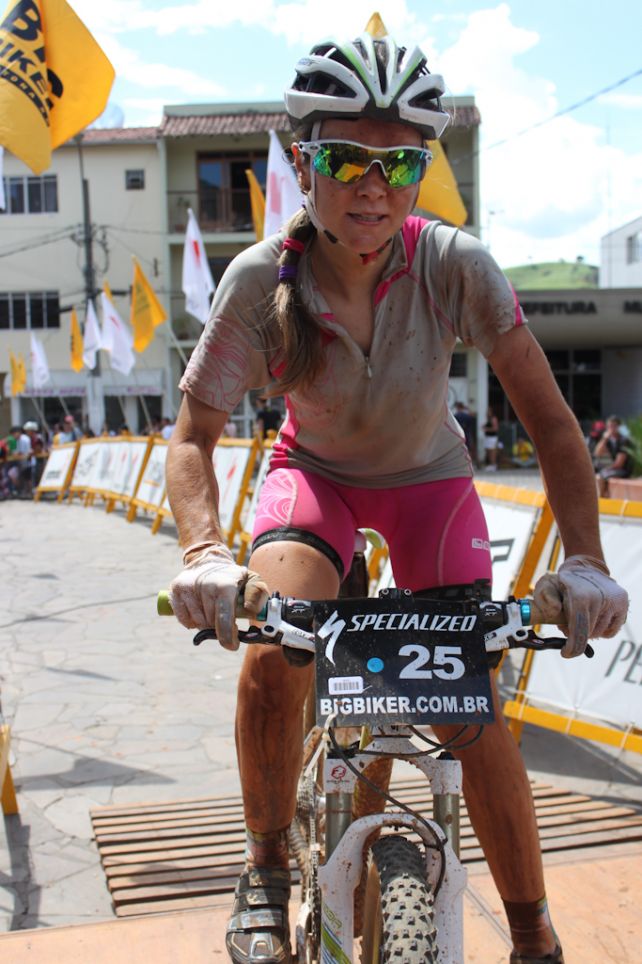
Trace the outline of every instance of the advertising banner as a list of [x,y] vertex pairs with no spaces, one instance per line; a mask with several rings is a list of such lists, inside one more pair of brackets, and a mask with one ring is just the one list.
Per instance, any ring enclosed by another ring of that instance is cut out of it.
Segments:
[[530,704],[557,708],[566,715],[597,719],[622,726],[642,728],[642,599],[637,589],[642,582],[642,555],[640,548],[642,537],[642,519],[601,516],[600,531],[606,558],[613,577],[629,591],[630,607],[628,618],[622,630],[613,639],[602,639],[594,642],[595,656],[591,659],[582,657],[567,661],[552,653],[535,654],[526,692]]

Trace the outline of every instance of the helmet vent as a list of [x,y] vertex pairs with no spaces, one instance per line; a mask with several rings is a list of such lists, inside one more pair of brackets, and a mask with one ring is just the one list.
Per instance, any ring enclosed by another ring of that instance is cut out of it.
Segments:
[[383,94],[387,93],[387,86],[388,48],[386,44],[375,41],[374,45],[377,71],[379,79],[380,88]]

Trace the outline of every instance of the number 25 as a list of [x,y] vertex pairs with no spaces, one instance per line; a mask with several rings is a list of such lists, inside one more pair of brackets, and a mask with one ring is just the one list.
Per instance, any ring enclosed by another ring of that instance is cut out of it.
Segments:
[[399,674],[401,679],[430,679],[434,676],[441,679],[453,680],[461,678],[465,673],[465,666],[462,660],[458,658],[462,651],[461,647],[447,646],[436,646],[434,650],[433,667],[438,667],[433,669],[423,669],[431,661],[431,653],[429,649],[421,645],[406,644],[399,649],[399,656],[416,656]]

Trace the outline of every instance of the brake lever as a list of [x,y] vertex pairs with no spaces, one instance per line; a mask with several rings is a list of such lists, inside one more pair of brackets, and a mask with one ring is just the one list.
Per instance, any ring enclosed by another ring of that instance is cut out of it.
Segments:
[[[238,630],[238,637],[241,643],[255,643],[260,642],[277,644],[281,643],[279,638],[266,638],[259,626],[252,626],[247,630]],[[219,641],[214,629],[209,628],[198,631],[193,639],[193,645],[198,646],[203,642],[207,640]]]
[[[567,642],[566,637],[552,637],[540,638],[531,630],[529,633],[526,641],[521,641],[519,644],[525,648],[535,651],[556,650],[561,650]],[[583,654],[588,658],[593,658],[595,654],[593,647],[588,642]]]

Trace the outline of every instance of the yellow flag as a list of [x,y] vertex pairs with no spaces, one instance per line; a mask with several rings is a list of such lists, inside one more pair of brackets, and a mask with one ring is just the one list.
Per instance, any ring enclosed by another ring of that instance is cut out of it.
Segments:
[[0,25],[0,142],[39,175],[50,166],[52,149],[68,140],[98,117],[105,107],[114,77],[113,67],[90,33],[65,0],[11,0]]
[[135,258],[134,261],[134,276],[132,284],[132,293],[130,321],[134,334],[134,349],[141,354],[154,338],[154,329],[165,321],[167,316],[149,282]]
[[70,345],[71,355],[70,365],[72,369],[77,372],[81,371],[83,367],[83,340],[80,327],[75,307],[73,308],[71,315]]
[[253,171],[248,168],[245,173],[250,187],[250,197],[252,218],[257,241],[263,240],[264,235],[265,207],[265,197]]
[[424,211],[432,213],[458,227],[464,224],[467,218],[467,211],[459,193],[457,182],[439,141],[431,141],[427,144],[433,155],[433,160],[426,175],[421,183],[416,206]]
[[375,12],[370,18],[365,28],[365,32],[369,33],[374,39],[381,39],[389,34],[383,22],[379,13]]
[[11,383],[11,393],[14,397],[22,393],[26,387],[26,368],[23,356],[16,357],[11,350],[10,353]]

